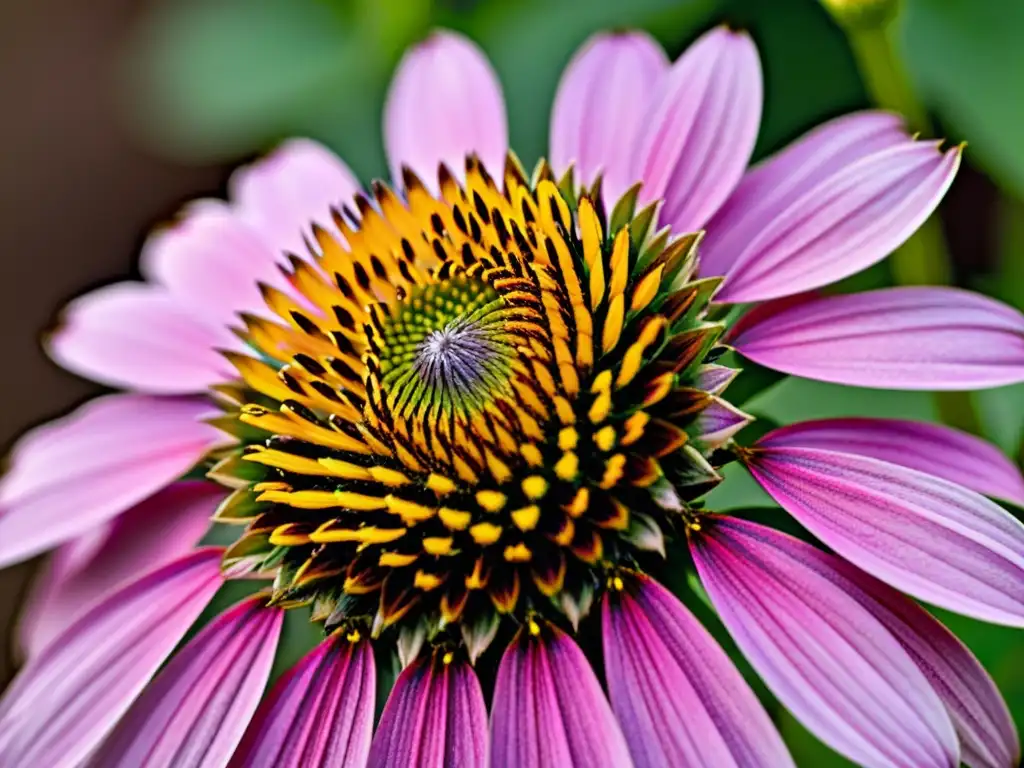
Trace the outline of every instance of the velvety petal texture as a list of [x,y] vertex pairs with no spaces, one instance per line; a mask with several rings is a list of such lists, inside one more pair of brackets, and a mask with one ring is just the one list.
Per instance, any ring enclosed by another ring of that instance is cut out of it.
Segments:
[[364,768],[369,751],[374,715],[375,687],[375,669],[372,648],[366,640],[351,642],[341,634],[336,634],[316,647],[278,681],[253,718],[230,764],[232,768],[261,768],[268,765],[277,768]]
[[387,768],[400,765],[418,766],[424,768],[445,768],[449,766],[464,766],[468,768],[483,768],[487,763],[487,714],[482,692],[475,673],[468,662],[437,650],[432,656],[418,659],[404,669],[391,692],[371,747],[368,764],[372,768]]
[[25,559],[98,527],[182,476],[212,447],[225,439],[222,433],[199,419],[213,415],[211,405],[203,400],[159,398],[137,395],[112,395],[91,401],[68,416],[30,431],[15,445],[8,474],[0,482],[0,567]]
[[220,568],[221,549],[202,549],[142,577],[100,603],[22,669],[0,703],[0,766],[71,766],[80,764],[96,747],[140,693],[221,585]]
[[748,358],[764,366],[793,375],[854,386],[918,390],[966,390],[1001,386],[1024,381],[1024,314],[985,296],[953,288],[902,287],[759,306],[743,317],[734,330],[729,342]]
[[794,765],[784,744],[754,693],[699,621],[671,593],[646,576],[623,576],[624,589],[606,593],[602,608],[604,657],[610,699],[637,768],[661,768],[665,766],[750,767],[781,767]]
[[905,766],[954,768],[959,760],[956,734],[943,705],[919,668],[884,625],[832,580],[822,564],[807,565],[816,550],[812,546],[774,530],[735,518],[709,520],[700,534],[691,536],[691,550],[706,591],[738,646],[779,700],[828,746],[867,768]]
[[761,442],[761,446],[814,448],[860,455],[896,464],[936,476],[983,494],[1004,499],[1024,508],[1024,478],[1018,468],[994,445],[977,437],[945,426],[892,419],[843,418],[808,421],[777,429]]
[[98,768],[176,768],[181,765],[202,768],[221,768],[227,764],[258,705],[269,676],[284,614],[283,609],[266,607],[264,597],[247,599],[217,617],[171,659],[170,663],[145,690],[97,752],[91,763]]
[[482,51],[466,37],[449,31],[435,31],[424,41],[407,52],[400,63],[391,85],[384,111],[384,140],[393,179],[400,183],[402,166],[409,166],[430,188],[436,188],[439,163],[445,163],[455,174],[462,174],[467,154],[476,153],[490,172],[499,179],[508,147],[505,107],[499,80]]
[[35,579],[19,627],[23,650],[30,657],[36,655],[67,627],[91,609],[99,600],[139,575],[185,555],[200,541],[210,525],[210,520],[218,504],[227,494],[223,487],[208,482],[184,481],[167,487],[125,512],[97,531],[88,533],[55,551],[42,574]]
[[764,489],[805,527],[843,557],[887,583],[922,600],[987,621],[1024,627],[1024,526],[997,504],[974,492],[937,477],[876,459],[814,448],[772,446],[770,436],[746,457],[749,469]]
[[550,133],[550,163],[558,178],[573,165],[578,183],[589,187],[601,173],[606,204],[613,204],[626,190],[630,183],[629,176],[632,147],[649,100],[660,85],[669,67],[669,61],[658,43],[644,32],[611,32],[596,34],[577,52],[563,74],[554,100]]
[[860,271],[881,260],[904,242],[931,214],[954,179],[960,161],[961,147],[944,151],[934,142],[917,142],[899,131],[895,119],[885,114],[869,113],[841,118],[818,129],[788,149],[750,172],[708,227],[710,235],[702,250],[702,274],[728,277],[715,299],[726,302],[760,301],[796,294],[824,286]]
[[553,625],[533,625],[536,633],[523,629],[506,651],[499,666],[491,714],[491,765],[495,768],[538,768],[550,766],[575,765],[597,768],[628,768],[632,764],[624,737],[587,659],[572,639]]
[[664,199],[659,221],[679,233],[700,230],[738,184],[751,156],[758,132],[762,106],[762,75],[756,47],[747,34],[720,27],[703,35],[675,63],[651,99],[650,106],[642,116],[627,185],[642,180],[640,199],[643,203]]
[[216,349],[231,341],[226,330],[197,319],[161,287],[137,282],[123,282],[99,289],[74,300],[64,309],[61,324],[48,341],[48,352],[57,363],[75,373],[106,385],[162,395],[201,393],[213,384],[230,378],[231,367]]

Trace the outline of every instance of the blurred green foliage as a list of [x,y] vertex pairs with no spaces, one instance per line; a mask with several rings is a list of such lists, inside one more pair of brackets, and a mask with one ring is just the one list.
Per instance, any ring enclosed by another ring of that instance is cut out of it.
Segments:
[[[190,161],[235,161],[293,133],[314,136],[334,148],[364,180],[385,174],[380,117],[389,77],[404,48],[438,25],[459,29],[474,38],[492,59],[506,93],[512,146],[529,165],[545,152],[550,105],[562,69],[585,38],[601,28],[630,26],[648,29],[674,58],[702,30],[720,21],[749,29],[759,46],[765,73],[766,110],[756,155],[762,157],[824,119],[869,105],[868,95],[845,35],[815,0],[447,0],[164,0],[148,18],[130,44],[125,67],[129,115],[151,146],[163,154]],[[1024,307],[1024,77],[1024,3],[1007,0],[907,0],[896,25],[896,51],[928,110],[954,141],[970,140],[967,158],[999,187],[995,253],[968,265],[965,282]],[[850,414],[936,420],[935,404],[927,394],[871,391],[769,376],[752,369],[736,389],[768,388],[746,401],[746,408],[764,420],[783,424],[802,419]],[[1022,633],[943,613],[939,614],[972,647],[1003,689],[1020,726],[1024,725],[1024,675]],[[1024,432],[1024,385],[978,394],[976,402],[986,436],[1019,460]],[[773,712],[800,766],[849,766],[783,712],[741,659],[739,664]],[[709,506],[720,509],[763,507],[771,501],[740,469],[729,469],[727,482],[711,496]],[[289,617],[275,674],[297,659],[317,638],[299,615]],[[711,610],[688,587],[683,569],[677,587],[735,657],[734,649]],[[889,268],[881,265],[843,284],[841,291],[890,284]],[[238,595],[224,594],[219,605]]]

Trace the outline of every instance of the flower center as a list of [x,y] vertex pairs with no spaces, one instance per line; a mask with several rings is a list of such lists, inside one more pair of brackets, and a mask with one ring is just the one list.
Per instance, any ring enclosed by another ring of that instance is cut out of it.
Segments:
[[408,175],[406,201],[376,185],[376,205],[358,199],[359,219],[334,216],[343,240],[316,229],[319,252],[313,261],[293,260],[293,296],[267,288],[267,303],[280,320],[247,319],[248,338],[264,359],[232,357],[247,386],[240,389],[239,432],[250,438],[241,455],[225,458],[219,472],[238,487],[220,517],[252,520],[244,537],[225,555],[228,562],[275,572],[275,599],[282,604],[310,604],[326,625],[363,624],[375,633],[460,631],[468,647],[486,646],[504,615],[548,614],[576,621],[586,612],[609,567],[637,564],[687,524],[688,504],[720,479],[706,459],[716,445],[702,420],[718,398],[701,387],[722,326],[706,321],[706,308],[717,282],[694,280],[697,235],[652,234],[653,208],[634,213],[629,195],[608,218],[590,196],[565,192],[543,173],[530,183],[512,162],[501,187],[471,159],[464,186],[442,171],[440,196],[435,197]]

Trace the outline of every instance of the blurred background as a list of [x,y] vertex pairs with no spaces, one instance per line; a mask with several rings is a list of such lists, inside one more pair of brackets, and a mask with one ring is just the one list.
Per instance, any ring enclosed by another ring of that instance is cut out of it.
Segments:
[[[640,27],[652,32],[674,58],[698,33],[721,21],[750,30],[761,51],[767,103],[756,156],[772,152],[820,121],[850,110],[907,97],[878,85],[878,65],[906,77],[919,110],[911,122],[924,133],[968,142],[965,165],[939,213],[949,259],[936,255],[939,275],[1023,307],[1024,296],[1024,3],[1013,0],[906,0],[889,29],[889,46],[845,29],[815,0],[337,0],[35,0],[0,3],[0,318],[7,367],[0,383],[0,443],[6,449],[23,430],[96,393],[96,388],[57,369],[39,350],[38,338],[63,302],[90,287],[129,275],[146,231],[192,197],[222,194],[230,168],[291,135],[310,135],[335,148],[363,180],[386,175],[379,119],[387,81],[403,49],[437,24],[471,35],[490,56],[506,90],[512,145],[528,167],[545,151],[551,101],[562,68],[589,33],[606,27]],[[936,420],[939,414],[928,393],[869,392],[788,379],[747,405],[748,409],[775,422],[834,415],[875,415]],[[995,676],[1021,727],[1024,723],[1024,633],[943,615]],[[1020,462],[1024,424],[1024,388],[1016,387],[976,395],[977,429]],[[783,712],[775,713],[800,765],[845,765]],[[0,573],[0,627],[11,627],[33,563]],[[757,492],[738,480],[717,502],[720,506],[758,504]],[[893,270],[886,263],[855,279],[858,287],[890,284]],[[0,688],[14,669],[6,631],[0,654]]]

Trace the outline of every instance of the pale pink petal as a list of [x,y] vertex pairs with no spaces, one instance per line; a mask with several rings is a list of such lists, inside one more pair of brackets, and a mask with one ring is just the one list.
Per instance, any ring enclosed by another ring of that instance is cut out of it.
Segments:
[[346,164],[327,148],[309,139],[292,139],[285,142],[264,158],[235,172],[229,186],[232,205],[240,219],[261,235],[274,257],[287,253],[303,256],[309,253],[305,243],[312,238],[312,223],[334,230],[331,209],[349,205],[361,186]]
[[369,751],[374,715],[375,685],[375,668],[372,648],[367,640],[350,642],[341,634],[336,634],[319,645],[283,676],[260,706],[230,764],[234,768],[364,768]]
[[523,628],[505,652],[499,667],[491,714],[491,767],[496,768],[540,768],[548,766],[587,766],[591,768],[629,768],[632,764],[624,737],[587,659],[569,636],[552,625],[531,625],[541,629],[537,635]]
[[994,387],[1024,381],[1024,314],[985,296],[953,288],[903,287],[760,306],[745,315],[728,341],[745,356],[762,365],[788,374],[848,385],[891,389],[960,390]]
[[701,274],[728,276],[715,300],[730,302],[760,301],[808,291],[847,277],[883,259],[911,235],[933,211],[956,175],[961,153],[958,147],[943,153],[934,142],[918,142],[903,133],[896,117],[881,113],[866,113],[840,118],[817,129],[791,147],[750,172],[708,226],[709,234],[701,249]]
[[269,677],[284,615],[283,609],[266,607],[263,596],[245,600],[217,617],[180,650],[134,703],[96,753],[93,763],[104,768],[177,768],[182,765],[197,768],[221,768],[228,763],[258,705]]
[[573,164],[577,182],[590,186],[600,173],[604,174],[603,191],[606,202],[613,204],[626,191],[633,143],[649,100],[661,83],[669,67],[668,59],[658,43],[645,32],[601,32],[591,38],[575,55],[563,74],[554,100],[550,133],[550,162],[557,177],[561,177]]
[[213,415],[211,405],[204,400],[160,398],[137,395],[111,395],[91,401],[68,416],[28,432],[14,448],[9,471],[0,484],[0,567],[32,556],[96,528],[182,476],[215,445],[224,441],[224,434],[199,419]]
[[697,388],[714,395],[721,394],[736,377],[740,371],[730,367],[714,364],[707,364],[700,367],[697,371]]
[[[142,253],[140,269],[147,278],[164,286],[177,303],[208,323],[220,327],[239,326],[238,313],[268,314],[267,307],[259,289],[260,282],[282,288],[288,286],[278,266],[285,261],[258,232],[246,224],[224,203],[204,201],[187,210],[180,221],[156,232],[147,240]],[[226,338],[221,345],[226,347],[230,343]]]
[[71,627],[22,669],[0,703],[0,766],[73,766],[81,764],[116,723],[169,655],[221,585],[220,564],[222,549],[203,549],[152,572],[110,596]]
[[840,555],[889,584],[920,599],[982,620],[1024,627],[1024,525],[992,501],[949,481],[876,459],[812,448],[757,446],[746,459],[751,473],[772,497],[810,531]]
[[752,422],[754,418],[724,400],[714,397],[709,405],[696,417],[690,430],[701,444],[702,448],[708,451],[719,448],[733,438],[739,431]]
[[165,289],[144,283],[124,282],[99,289],[74,300],[64,309],[60,326],[47,341],[48,352],[57,363],[75,373],[107,385],[163,395],[201,393],[214,384],[232,378],[231,367],[217,349],[233,344],[233,338],[226,328],[197,317]]
[[368,763],[369,768],[388,768],[392,766],[416,766],[420,768],[445,768],[452,766],[483,768],[487,763],[487,714],[482,692],[476,674],[465,659],[450,659],[446,664],[444,652],[438,651],[430,657],[421,658],[404,669],[391,692],[371,747]]
[[499,80],[483,52],[468,39],[454,32],[439,30],[408,51],[400,63],[390,87],[384,111],[384,140],[391,171],[396,182],[401,181],[401,168],[408,165],[430,188],[436,188],[439,163],[444,163],[458,176],[464,171],[467,154],[476,153],[493,177],[501,179],[508,145],[505,108]]
[[838,752],[863,766],[954,766],[959,763],[956,733],[942,704],[922,672],[883,624],[832,580],[822,567],[808,567],[816,552],[811,545],[757,524],[731,518],[708,520],[703,532],[691,537],[691,550],[705,589],[737,645],[779,700],[815,735]]
[[611,705],[627,739],[635,766],[639,768],[662,768],[666,766],[731,766],[750,768],[794,766],[793,761],[763,707],[737,670],[700,622],[666,589],[644,575],[623,576],[624,590],[605,593],[602,616],[605,664]]
[[43,573],[37,577],[25,605],[19,629],[23,649],[28,656],[36,656],[54,638],[106,596],[142,573],[183,556],[199,542],[210,526],[210,519],[226,492],[224,488],[209,482],[185,481],[168,486],[103,526],[99,531],[87,533],[55,550]]
[[815,448],[865,456],[900,465],[936,476],[983,494],[1004,499],[1024,508],[1024,478],[1017,466],[994,445],[977,437],[945,426],[892,419],[842,418],[803,422],[775,430],[761,441],[761,446]]
[[701,229],[739,183],[756,142],[762,107],[762,75],[756,48],[747,34],[720,27],[705,34],[675,63],[651,99],[651,105],[643,115],[626,186],[642,180],[641,202],[665,200],[658,220],[680,233]]

